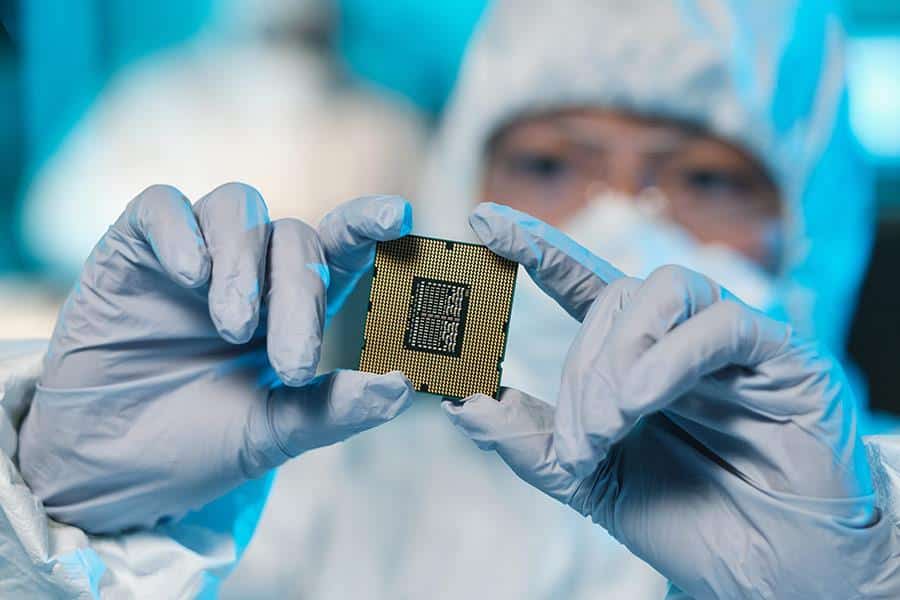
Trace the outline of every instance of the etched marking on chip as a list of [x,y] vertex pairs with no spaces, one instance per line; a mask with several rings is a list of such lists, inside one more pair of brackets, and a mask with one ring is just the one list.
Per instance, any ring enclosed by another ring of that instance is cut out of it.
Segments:
[[496,396],[499,386],[516,273],[516,264],[494,254],[484,246],[416,236],[407,236],[401,239],[377,244],[363,346],[359,370],[379,373],[402,370],[418,390],[448,397],[463,398],[478,393]]
[[412,291],[412,299],[409,310],[409,318],[404,340],[404,347],[408,349],[460,357],[469,301],[470,285],[444,281],[417,276],[413,278]]

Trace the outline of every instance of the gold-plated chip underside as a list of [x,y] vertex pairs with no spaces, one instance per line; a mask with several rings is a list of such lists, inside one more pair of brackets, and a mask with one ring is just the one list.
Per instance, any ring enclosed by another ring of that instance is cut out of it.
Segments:
[[516,276],[516,264],[493,253],[485,246],[410,235],[396,240],[377,244],[370,297],[359,369],[376,374],[396,370],[402,371],[419,391],[460,399],[478,393],[497,397]]

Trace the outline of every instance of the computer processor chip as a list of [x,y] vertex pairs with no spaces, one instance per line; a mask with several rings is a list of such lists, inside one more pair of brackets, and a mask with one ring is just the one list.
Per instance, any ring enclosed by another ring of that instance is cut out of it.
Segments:
[[517,268],[516,264],[493,253],[486,246],[410,235],[397,240],[377,243],[369,303],[359,370],[378,373],[400,370],[411,380],[417,390],[447,397],[462,399],[477,392],[496,397],[499,387]]

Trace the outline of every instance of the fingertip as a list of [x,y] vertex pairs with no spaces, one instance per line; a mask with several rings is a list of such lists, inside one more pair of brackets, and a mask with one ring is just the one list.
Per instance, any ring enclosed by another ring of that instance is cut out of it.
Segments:
[[234,328],[218,324],[215,326],[221,338],[227,342],[234,345],[241,345],[250,341],[254,328],[249,327],[243,328]]
[[450,416],[457,416],[462,410],[464,405],[470,398],[462,399],[444,397],[441,401],[441,408]]
[[411,383],[401,371],[392,371],[387,373],[372,376],[366,385],[366,391],[393,400],[399,400],[412,395],[413,389]]
[[291,348],[269,350],[269,358],[273,368],[281,381],[288,387],[301,387],[308,384],[311,380],[315,378],[320,356],[320,347],[317,340],[310,340],[293,344]]
[[199,252],[184,258],[179,268],[173,270],[171,274],[177,283],[185,288],[192,289],[200,287],[208,282],[211,274],[211,262],[205,247],[201,247]]
[[297,369],[285,370],[276,368],[276,373],[283,384],[288,387],[302,387],[310,383],[315,377],[316,372],[315,369]]
[[544,236],[549,231],[544,223],[529,215],[516,210],[508,206],[491,202],[486,202],[478,205],[469,218],[470,226],[480,241],[498,255],[519,263],[528,268],[538,265],[545,243]]
[[219,334],[225,341],[237,345],[247,343],[251,338],[258,326],[259,318],[258,307],[251,301],[242,297],[236,298],[237,294],[230,294],[231,298],[224,301],[216,301],[210,298],[210,315]]
[[490,247],[494,239],[491,227],[488,218],[496,205],[493,203],[483,202],[478,205],[469,216],[468,220],[470,227],[482,243]]
[[455,425],[469,432],[481,429],[483,424],[494,421],[493,416],[502,408],[497,400],[484,394],[475,394],[459,402],[443,402],[442,406],[450,419]]
[[[228,211],[235,211],[242,216],[244,230],[251,230],[266,226],[271,222],[266,202],[258,189],[251,185],[240,181],[231,181],[219,186],[198,202],[198,205],[211,204],[214,210],[222,209]],[[216,202],[211,201],[216,198]]]
[[478,203],[472,212],[472,216],[477,216],[482,219],[497,215],[498,210],[504,208],[508,208],[501,204],[494,202],[487,201]]
[[[407,409],[411,404],[414,398],[413,387],[410,381],[400,371],[393,371],[388,373],[374,376],[367,374],[370,378],[364,386],[364,395],[373,395],[381,400],[375,404],[380,405],[376,421],[384,423],[392,420]],[[366,403],[371,405],[371,397]]]
[[375,217],[375,223],[380,230],[375,238],[381,241],[385,241],[405,236],[412,230],[413,221],[412,206],[407,200],[398,196],[379,196],[373,200],[379,205]]
[[480,394],[475,394],[462,399],[454,398],[446,398],[442,399],[441,406],[444,411],[453,419],[462,415],[470,404],[476,403],[487,396]]

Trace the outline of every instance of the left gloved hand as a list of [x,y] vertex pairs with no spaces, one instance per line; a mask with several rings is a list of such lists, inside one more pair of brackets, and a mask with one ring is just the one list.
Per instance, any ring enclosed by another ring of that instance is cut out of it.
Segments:
[[411,230],[411,205],[397,197],[363,197],[341,205],[325,217],[317,230],[295,219],[269,221],[264,200],[252,186],[226,183],[192,205],[175,188],[153,185],[135,198],[95,248],[64,307],[51,340],[38,390],[20,433],[19,459],[22,475],[53,519],[102,535],[175,520],[305,451],[335,443],[392,419],[412,402],[412,386],[400,372],[377,375],[344,369],[316,376],[325,317],[337,311],[373,259],[376,241],[399,238]]
[[534,280],[583,325],[566,358],[558,407],[514,389],[503,390],[499,400],[475,395],[462,404],[443,403],[452,421],[484,450],[495,450],[520,478],[594,520],[694,598],[900,598],[900,545],[891,525],[880,518],[863,445],[856,433],[857,414],[854,400],[840,367],[810,344],[795,340],[789,327],[747,307],[710,279],[681,267],[661,267],[645,281],[628,278],[557,231],[527,215],[501,206],[485,203],[469,219],[474,231],[492,250],[525,266]]

